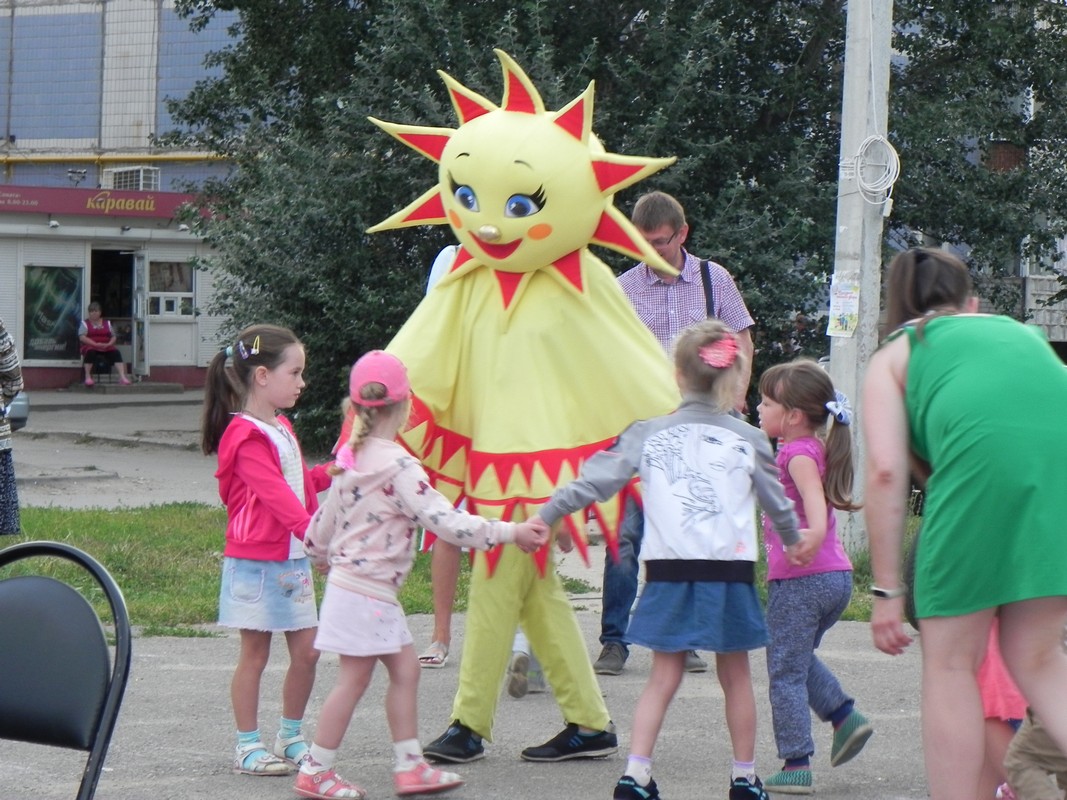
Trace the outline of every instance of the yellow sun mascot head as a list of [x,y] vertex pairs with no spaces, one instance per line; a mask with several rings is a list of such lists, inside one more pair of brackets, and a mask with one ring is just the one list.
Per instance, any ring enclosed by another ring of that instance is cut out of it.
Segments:
[[[455,500],[465,499],[476,512],[506,518],[528,516],[547,499],[555,485],[572,479],[585,458],[606,446],[632,421],[670,411],[679,402],[672,370],[657,341],[636,316],[609,269],[587,250],[589,244],[604,245],[666,272],[672,271],[611,201],[614,193],[673,163],[673,158],[655,159],[607,153],[592,132],[593,84],[561,110],[548,112],[532,82],[506,53],[496,50],[504,75],[504,99],[500,107],[441,72],[460,124],[457,130],[371,121],[438,164],[438,181],[428,192],[369,231],[433,224],[450,224],[460,246],[449,272],[430,292],[387,348],[407,364],[415,397],[412,423],[402,440],[422,460],[436,486]],[[594,508],[613,546],[621,509],[621,497]]]

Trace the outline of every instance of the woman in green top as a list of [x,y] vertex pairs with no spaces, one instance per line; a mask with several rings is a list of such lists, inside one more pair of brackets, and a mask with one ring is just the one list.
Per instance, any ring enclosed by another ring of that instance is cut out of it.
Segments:
[[887,329],[894,331],[870,361],[863,390],[863,427],[867,445],[866,513],[875,586],[871,628],[876,647],[889,654],[900,654],[911,641],[902,624],[904,601],[900,587],[901,554],[911,469],[927,477],[923,527],[913,590],[923,647],[922,725],[927,777],[932,800],[975,800],[983,758],[983,715],[976,676],[994,615],[1000,616],[1000,647],[1009,671],[1059,746],[1067,752],[1067,658],[1062,643],[1067,614],[1067,369],[1037,331],[1005,317],[978,314],[966,265],[943,250],[917,249],[899,254],[890,265],[887,280]]

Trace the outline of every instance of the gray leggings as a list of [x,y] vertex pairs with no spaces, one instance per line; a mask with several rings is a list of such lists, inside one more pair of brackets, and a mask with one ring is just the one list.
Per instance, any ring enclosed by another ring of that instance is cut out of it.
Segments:
[[828,721],[831,714],[853,698],[846,694],[835,676],[814,654],[823,636],[837,621],[849,603],[852,589],[852,571],[837,571],[769,582],[767,617],[769,636],[767,656],[773,726],[779,756],[782,760],[810,756],[814,753],[809,706],[821,720]]

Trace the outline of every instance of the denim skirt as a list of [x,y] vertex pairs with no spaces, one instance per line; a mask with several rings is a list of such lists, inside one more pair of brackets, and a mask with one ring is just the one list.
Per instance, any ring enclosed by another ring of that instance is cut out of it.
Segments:
[[657,582],[646,583],[630,622],[626,637],[627,643],[645,647],[657,652],[674,652],[701,650],[722,653],[753,650],[766,646],[768,637],[764,614],[755,586],[749,583],[737,582]]
[[281,561],[260,561],[248,559],[225,557],[223,563],[219,607],[219,625],[253,631],[281,632],[317,627],[317,611],[310,562],[306,557]]

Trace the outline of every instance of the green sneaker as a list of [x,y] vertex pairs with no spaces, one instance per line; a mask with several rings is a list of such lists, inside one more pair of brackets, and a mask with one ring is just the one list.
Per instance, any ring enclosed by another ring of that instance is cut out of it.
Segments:
[[801,795],[809,795],[813,793],[812,774],[811,769],[797,769],[793,770],[784,770],[774,774],[765,780],[763,784],[768,792],[775,793]]
[[873,728],[865,717],[854,709],[841,725],[834,731],[830,759],[831,766],[837,767],[858,755],[874,732]]

